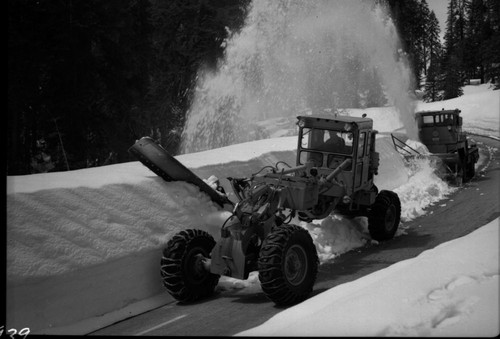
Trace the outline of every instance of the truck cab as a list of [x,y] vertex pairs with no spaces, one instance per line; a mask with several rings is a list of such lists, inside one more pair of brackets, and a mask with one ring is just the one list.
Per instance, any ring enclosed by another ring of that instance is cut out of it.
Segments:
[[343,182],[346,188],[346,192],[349,196],[356,191],[370,188],[373,184],[373,176],[377,173],[379,156],[375,149],[375,138],[377,131],[373,131],[373,123],[372,119],[364,117],[336,116],[298,116],[299,132],[297,154],[297,166],[304,165],[309,161],[313,162],[318,169],[318,173],[327,175],[334,170],[347,159],[351,159],[351,164],[342,170],[338,180]]
[[418,135],[421,142],[425,145],[435,158],[441,160],[446,173],[445,177],[450,178],[459,185],[469,180],[475,176],[475,164],[479,158],[479,152],[476,145],[470,143],[466,133],[462,129],[462,119],[460,109],[448,110],[442,110],[433,111],[423,111],[414,113],[418,128]]
[[461,111],[457,109],[453,110],[429,111],[417,112],[415,116],[417,122],[419,139],[424,144],[425,144],[431,153],[448,153],[457,151],[457,149],[464,148],[467,141],[465,133],[462,130],[462,117],[459,115]]

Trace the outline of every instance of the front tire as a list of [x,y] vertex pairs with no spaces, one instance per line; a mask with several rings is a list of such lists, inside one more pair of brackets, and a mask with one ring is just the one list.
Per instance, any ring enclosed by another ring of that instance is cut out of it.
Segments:
[[371,208],[368,219],[368,228],[372,239],[379,241],[389,240],[394,237],[400,222],[401,210],[401,204],[398,195],[392,191],[382,190],[377,196]]
[[161,261],[161,275],[163,283],[169,293],[176,299],[181,302],[190,302],[211,295],[214,291],[220,276],[209,272],[204,268],[203,261],[210,257],[210,253],[215,245],[215,241],[211,235],[204,231],[200,230],[186,230],[178,233],[168,242],[166,247],[163,251],[163,255]]
[[267,297],[278,305],[291,305],[297,303],[306,299],[312,291],[317,275],[319,261],[316,249],[312,239],[308,231],[300,226],[287,224],[283,224],[272,231],[265,239],[261,247],[258,264],[259,270],[259,279],[263,290]]

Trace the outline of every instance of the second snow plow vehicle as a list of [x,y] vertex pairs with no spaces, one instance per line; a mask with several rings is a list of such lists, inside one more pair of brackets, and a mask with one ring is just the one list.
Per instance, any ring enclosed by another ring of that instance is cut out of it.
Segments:
[[[167,244],[161,260],[161,276],[165,287],[172,296],[183,303],[212,295],[221,275],[246,280],[250,272],[258,271],[262,289],[266,296],[278,305],[291,305],[306,299],[313,290],[319,263],[317,252],[311,236],[306,228],[290,223],[294,220],[308,221],[324,218],[334,211],[348,216],[368,216],[369,231],[373,239],[381,241],[391,239],[394,235],[400,222],[401,206],[398,195],[391,191],[383,190],[379,192],[373,181],[379,167],[379,154],[375,150],[375,137],[377,132],[373,130],[373,122],[370,118],[342,117],[298,116],[299,132],[296,166],[292,167],[282,162],[264,168],[247,178],[228,178],[238,201],[232,202],[224,196],[211,199],[232,211],[232,215],[221,225],[220,238],[216,243],[211,234],[199,229],[191,229],[182,231],[172,237]],[[180,170],[179,162],[149,138],[142,138],[128,150],[157,174],[168,180],[185,180],[198,185],[203,192],[210,188],[186,168]]]
[[459,185],[472,179],[475,175],[475,165],[479,158],[479,152],[478,148],[475,144],[471,144],[466,133],[462,131],[462,119],[460,109],[450,110],[443,110],[433,111],[423,111],[414,113],[418,128],[418,136],[421,142],[429,149],[430,155],[424,155],[413,149],[396,136],[392,135],[393,141],[396,149],[406,158],[426,156],[437,161],[442,174],[446,179]]

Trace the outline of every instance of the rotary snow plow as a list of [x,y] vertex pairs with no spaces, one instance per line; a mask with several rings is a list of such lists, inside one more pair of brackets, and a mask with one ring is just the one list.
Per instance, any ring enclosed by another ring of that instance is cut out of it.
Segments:
[[393,134],[391,135],[395,148],[407,160],[414,158],[428,158],[437,163],[438,173],[446,180],[459,186],[463,183],[471,180],[475,175],[475,165],[479,158],[479,152],[476,144],[471,144],[466,133],[462,131],[462,117],[460,117],[460,110],[443,110],[434,111],[425,111],[414,113],[418,128],[419,139],[428,149],[431,154],[423,154],[411,147],[404,141]]
[[292,167],[282,162],[266,167],[246,178],[228,178],[238,201],[232,202],[220,191],[209,186],[148,138],[142,138],[129,149],[145,165],[166,180],[184,180],[195,184],[218,204],[231,211],[232,215],[221,225],[220,238],[216,243],[211,234],[199,229],[191,229],[182,231],[172,237],[164,248],[161,260],[161,275],[163,283],[169,293],[180,302],[189,302],[208,296],[213,293],[221,275],[247,280],[250,272],[258,271],[262,289],[268,298],[279,305],[291,305],[306,299],[312,291],[316,278],[319,262],[317,252],[311,236],[306,229],[291,222],[321,219],[334,212],[351,217],[364,216],[368,217],[369,231],[372,238],[379,241],[392,239],[400,223],[401,205],[398,195],[391,191],[383,190],[379,192],[373,181],[379,167],[379,154],[375,150],[375,137],[377,132],[372,129],[374,123],[370,118],[342,117],[298,116],[299,133],[296,165]]

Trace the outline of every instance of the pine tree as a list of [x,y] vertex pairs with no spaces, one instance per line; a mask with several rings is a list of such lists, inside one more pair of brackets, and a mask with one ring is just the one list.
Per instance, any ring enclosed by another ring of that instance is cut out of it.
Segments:
[[484,82],[491,81],[497,84],[495,88],[500,88],[500,1],[496,0],[485,0],[487,10],[486,19],[484,20],[482,40],[480,47],[480,52],[483,58],[482,63],[482,69],[484,72]]
[[468,78],[470,79],[480,77],[482,82],[484,82],[483,52],[481,54],[481,45],[486,37],[489,24],[487,17],[487,8],[483,0],[472,0],[466,5],[467,15],[466,36],[464,53],[463,57],[464,69]]
[[[429,64],[435,59],[439,59],[442,54],[442,46],[440,38],[440,34],[441,30],[440,29],[439,22],[434,12],[435,11],[431,11],[429,15],[429,19],[426,28],[427,35],[428,53]],[[435,60],[435,64],[439,61]]]
[[443,95],[443,99],[448,99],[458,97],[463,93],[461,88],[463,84],[463,58],[465,31],[465,0],[450,0],[448,5],[447,24],[445,34],[445,44],[442,64],[443,80],[442,85]]
[[444,65],[444,78],[442,82],[443,100],[455,98],[460,96],[463,94],[462,85],[462,80],[460,68],[461,63],[458,57],[453,53],[446,61]]
[[428,69],[427,70],[426,82],[425,87],[424,100],[428,102],[433,101],[440,100],[440,91],[442,78],[440,61],[442,54],[442,48],[439,35],[440,31],[439,23],[435,15],[434,11],[431,11],[429,15],[429,20],[427,28],[428,36],[427,34],[429,58],[430,62]]
[[429,102],[433,102],[441,99],[440,90],[441,87],[440,82],[442,81],[441,76],[439,63],[438,58],[433,58],[427,71],[427,76],[425,86],[424,101]]
[[426,75],[427,71],[427,66],[429,62],[430,58],[429,50],[430,46],[429,35],[429,31],[431,23],[430,11],[426,0],[421,0],[418,6],[418,12],[420,24],[420,32],[418,41],[419,57],[419,68],[418,70],[419,74],[423,74]]

